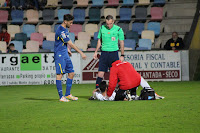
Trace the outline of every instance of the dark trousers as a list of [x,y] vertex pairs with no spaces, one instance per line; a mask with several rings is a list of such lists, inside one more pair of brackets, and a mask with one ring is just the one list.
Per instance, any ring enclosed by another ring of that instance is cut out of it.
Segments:
[[[122,90],[120,89],[116,92],[115,101],[123,101],[125,97],[126,99],[127,96],[127,92],[126,91],[128,90]],[[129,88],[130,94],[131,95],[136,95],[136,91],[137,87],[134,88],[130,89]]]

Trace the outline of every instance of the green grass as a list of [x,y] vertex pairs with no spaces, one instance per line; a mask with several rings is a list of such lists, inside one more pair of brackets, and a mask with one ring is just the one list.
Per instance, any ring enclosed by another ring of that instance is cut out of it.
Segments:
[[[58,101],[58,95],[55,85],[35,86],[12,86],[0,87],[0,133],[8,132],[25,133],[35,133],[39,132],[44,133],[53,133],[60,132],[67,133],[71,132],[78,133],[101,132],[116,133],[130,133],[134,132],[149,133],[159,132],[160,133],[167,132],[182,133],[184,132],[189,133],[200,132],[200,82],[149,82],[159,95],[165,96],[165,99],[161,100],[147,101],[117,101],[119,102],[111,101],[89,101],[88,99],[94,87],[94,84],[73,85],[72,90],[72,94],[79,96],[79,101],[74,101],[67,103],[62,103]],[[64,84],[62,88],[65,88]]]

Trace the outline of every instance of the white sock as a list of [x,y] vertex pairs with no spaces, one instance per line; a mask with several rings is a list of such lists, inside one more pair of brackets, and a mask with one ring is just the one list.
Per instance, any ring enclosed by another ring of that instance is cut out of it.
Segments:
[[147,80],[146,82],[142,76],[141,75],[141,80],[140,84],[142,87],[143,88],[150,88],[150,86],[147,82]]

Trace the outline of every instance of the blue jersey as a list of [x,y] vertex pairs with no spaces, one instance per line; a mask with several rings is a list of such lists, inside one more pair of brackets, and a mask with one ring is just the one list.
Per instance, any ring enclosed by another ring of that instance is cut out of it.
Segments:
[[63,27],[60,25],[56,31],[55,37],[55,41],[54,50],[55,57],[57,57],[57,55],[61,55],[65,57],[69,57],[67,47],[67,43],[70,39],[69,38],[69,34],[68,29]]
[[69,33],[67,29],[68,28],[65,28],[60,25],[56,31],[55,37],[54,54],[55,63],[56,69],[56,74],[62,74],[74,72],[73,65],[70,58],[68,54],[67,46],[67,42],[71,39],[69,39]]

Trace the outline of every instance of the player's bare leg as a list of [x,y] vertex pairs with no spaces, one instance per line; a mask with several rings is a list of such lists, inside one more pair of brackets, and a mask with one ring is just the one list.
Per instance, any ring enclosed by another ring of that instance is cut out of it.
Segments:
[[57,74],[56,76],[56,80],[61,80],[63,75],[61,74]]
[[68,74],[68,78],[73,79],[73,78],[75,74],[73,71],[72,73],[70,73]]
[[98,77],[99,77],[103,78],[105,73],[106,72],[100,71],[98,73]]

